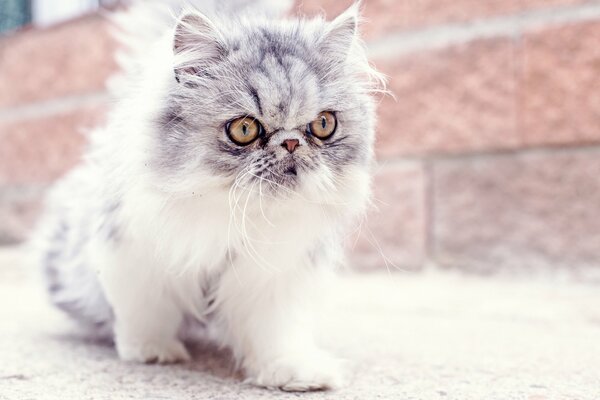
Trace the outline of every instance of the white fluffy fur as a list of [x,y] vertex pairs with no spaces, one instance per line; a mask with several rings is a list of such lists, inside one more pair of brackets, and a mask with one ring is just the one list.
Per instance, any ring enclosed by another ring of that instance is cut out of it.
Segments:
[[[182,321],[189,316],[211,325],[212,336],[222,345],[230,347],[251,382],[261,386],[300,391],[340,387],[343,374],[338,361],[316,346],[313,337],[312,309],[321,284],[342,256],[341,244],[345,228],[362,213],[369,198],[370,168],[349,167],[344,175],[335,177],[327,170],[308,175],[297,188],[274,198],[267,196],[262,182],[246,185],[242,174],[235,183],[206,171],[175,182],[164,181],[158,186],[155,173],[148,165],[148,156],[153,150],[148,131],[154,129],[150,122],[161,107],[162,95],[173,81],[172,34],[171,29],[151,46],[146,45],[141,63],[140,78],[119,89],[119,98],[105,128],[96,130],[86,162],[63,180],[52,193],[46,218],[41,226],[38,240],[45,249],[60,216],[78,220],[90,219],[91,231],[101,229],[102,221],[94,218],[94,211],[103,207],[103,199],[119,198],[118,241],[109,241],[92,236],[83,251],[62,263],[60,272],[72,288],[56,294],[58,301],[75,301],[83,309],[98,309],[98,321],[112,312],[114,317],[114,338],[119,355],[123,360],[171,362],[188,360],[189,356],[180,339]],[[209,294],[199,289],[204,283],[213,281],[219,284],[209,288]],[[101,305],[106,299],[111,309]]]

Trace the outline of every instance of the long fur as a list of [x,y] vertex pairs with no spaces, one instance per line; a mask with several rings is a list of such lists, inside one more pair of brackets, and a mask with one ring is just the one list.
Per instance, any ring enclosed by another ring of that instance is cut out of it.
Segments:
[[[230,347],[251,383],[293,391],[338,387],[343,379],[337,361],[314,345],[311,308],[327,273],[341,261],[343,235],[360,217],[369,201],[375,121],[373,93],[381,89],[382,78],[369,64],[357,34],[358,6],[353,7],[330,23],[322,19],[275,19],[256,4],[238,1],[220,10],[214,3],[178,4],[143,3],[116,18],[126,51],[121,57],[123,73],[113,86],[115,103],[105,126],[96,129],[84,162],[57,184],[48,200],[48,209],[34,240],[53,302],[83,323],[114,338],[120,357],[126,360],[172,362],[189,358],[181,340],[183,327],[191,325],[208,327],[217,343]],[[248,115],[258,119],[265,128],[266,135],[249,146],[239,147],[224,133],[228,120]],[[322,111],[335,111],[339,125],[333,137],[323,142],[309,135],[303,128]],[[299,149],[291,155],[280,145],[286,139],[298,139]],[[297,173],[286,173],[291,164]]]

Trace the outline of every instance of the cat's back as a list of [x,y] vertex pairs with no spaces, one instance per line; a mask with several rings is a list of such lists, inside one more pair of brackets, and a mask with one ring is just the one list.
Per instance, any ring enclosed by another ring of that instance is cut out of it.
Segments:
[[98,330],[109,332],[109,327],[112,322],[112,312],[104,297],[96,275],[96,268],[92,246],[92,241],[102,234],[109,240],[111,235],[116,235],[110,221],[111,213],[115,213],[118,201],[107,198],[106,178],[102,168],[97,163],[84,161],[55,184],[46,197],[44,212],[30,241],[30,247],[33,253],[33,259],[41,271],[51,300],[55,305],[69,314]]

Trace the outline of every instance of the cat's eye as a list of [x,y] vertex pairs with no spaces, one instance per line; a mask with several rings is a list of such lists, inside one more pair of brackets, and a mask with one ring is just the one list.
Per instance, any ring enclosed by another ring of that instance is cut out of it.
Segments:
[[262,131],[262,127],[259,121],[249,116],[241,117],[231,121],[226,126],[226,131],[230,139],[235,143],[242,146],[249,144],[256,140]]
[[332,136],[336,129],[337,125],[337,119],[334,113],[329,111],[324,111],[319,114],[315,120],[308,124],[307,129],[309,133],[315,136],[320,139],[326,139]]

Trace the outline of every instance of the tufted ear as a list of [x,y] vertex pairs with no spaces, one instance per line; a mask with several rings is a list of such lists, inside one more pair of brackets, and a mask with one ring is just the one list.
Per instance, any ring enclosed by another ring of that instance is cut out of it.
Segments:
[[348,54],[358,32],[358,27],[360,2],[355,2],[354,4],[332,21],[331,21],[320,42],[319,47],[320,53],[329,57],[333,56],[339,59],[345,59]]
[[203,69],[220,60],[225,53],[225,48],[223,38],[213,22],[208,19],[205,15],[198,12],[195,12],[186,14],[180,18],[176,26],[173,43],[173,50],[175,57],[175,73],[178,80],[185,74],[197,75]]

